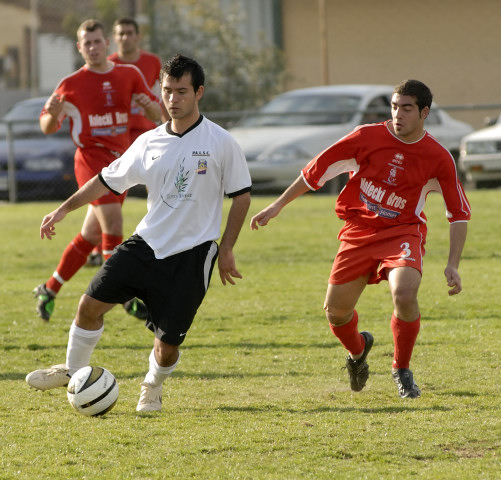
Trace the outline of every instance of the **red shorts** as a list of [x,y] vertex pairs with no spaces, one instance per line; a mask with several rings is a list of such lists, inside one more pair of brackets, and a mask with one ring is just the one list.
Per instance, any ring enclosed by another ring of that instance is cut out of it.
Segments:
[[[79,188],[96,175],[105,167],[106,167],[116,159],[120,157],[120,153],[111,151],[103,147],[88,147],[86,148],[77,148],[75,155],[75,175]],[[98,205],[116,203],[124,204],[123,203],[128,192],[118,195],[110,191],[90,204],[94,205]]]
[[334,285],[347,283],[365,275],[369,274],[368,284],[375,284],[387,279],[386,268],[392,268],[406,266],[413,267],[422,273],[423,258],[425,253],[425,244],[427,231],[426,224],[398,225],[390,228],[378,229],[364,227],[347,222],[341,230],[338,237],[342,241],[333,264],[329,279],[329,283]]

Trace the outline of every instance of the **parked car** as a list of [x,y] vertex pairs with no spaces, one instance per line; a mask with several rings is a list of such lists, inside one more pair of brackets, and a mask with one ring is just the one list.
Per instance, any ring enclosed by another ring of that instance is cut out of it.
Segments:
[[459,167],[464,173],[468,181],[473,182],[476,187],[493,187],[501,185],[501,116],[494,125],[484,128],[465,136],[462,141],[459,162]]
[[68,119],[64,121],[62,127],[58,132],[51,135],[45,135],[41,132],[38,119],[47,97],[39,97],[22,101],[14,105],[10,111],[3,118],[4,123],[0,124],[0,199],[9,199],[7,153],[8,149],[6,136],[7,128],[5,122],[12,122],[13,138],[13,149],[15,165],[15,172],[18,200],[47,200],[64,199],[73,193],[77,187],[74,174],[74,158],[75,146],[70,136]]
[[[48,97],[38,97],[16,103],[3,118],[0,124],[0,200],[9,200],[8,173],[8,166],[7,123],[12,122],[17,200],[59,200],[68,198],[77,188],[77,184],[74,173],[74,155],[76,148],[71,138],[69,120],[65,119],[60,130],[53,134],[46,135],[41,132],[39,124],[39,115]],[[129,190],[129,196],[146,197],[146,190],[144,185],[139,185]]]
[[[295,180],[306,163],[323,150],[347,134],[360,124],[379,122],[391,118],[391,99],[394,87],[385,85],[334,85],[293,90],[277,96],[259,110],[242,119],[230,132],[242,147],[246,156],[253,183],[253,191],[260,192],[282,190]],[[469,125],[454,119],[434,104],[425,124],[426,129],[458,158],[461,137],[475,130]],[[345,176],[331,180],[324,190],[338,192],[346,180]]]

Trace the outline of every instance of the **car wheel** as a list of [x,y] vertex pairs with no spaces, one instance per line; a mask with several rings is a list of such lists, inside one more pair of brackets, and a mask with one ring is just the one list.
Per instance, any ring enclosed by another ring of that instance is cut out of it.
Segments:
[[489,189],[498,188],[501,186],[501,182],[496,180],[480,180],[476,182],[476,188],[479,189]]

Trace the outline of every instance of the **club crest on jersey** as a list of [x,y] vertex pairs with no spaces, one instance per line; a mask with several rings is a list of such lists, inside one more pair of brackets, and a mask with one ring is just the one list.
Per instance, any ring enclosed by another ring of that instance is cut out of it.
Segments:
[[388,163],[389,169],[388,177],[383,182],[391,186],[397,186],[397,176],[399,172],[404,170],[403,164],[404,156],[403,154],[398,153],[394,155],[394,156],[391,162],[392,163]]
[[197,174],[200,175],[205,175],[207,172],[207,167],[208,165],[207,160],[203,159],[201,159],[198,161]]
[[114,90],[110,82],[109,81],[105,81],[102,85],[102,90],[105,95],[106,99],[106,101],[105,106],[110,107],[115,105],[114,103],[113,96]]
[[[207,173],[208,163],[206,158],[199,158],[198,163],[197,169],[196,171],[198,175],[204,175]],[[192,157],[209,157],[210,155],[209,151],[203,150],[193,150],[192,153]]]

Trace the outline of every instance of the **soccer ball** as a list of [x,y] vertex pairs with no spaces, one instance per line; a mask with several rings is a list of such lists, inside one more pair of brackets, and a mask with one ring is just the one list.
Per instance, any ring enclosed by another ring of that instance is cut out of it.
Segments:
[[96,416],[103,415],[111,410],[114,406],[118,398],[119,391],[118,384],[114,376],[106,368],[88,366],[80,369],[71,377],[67,389],[67,396],[70,403],[76,411],[86,416]]

